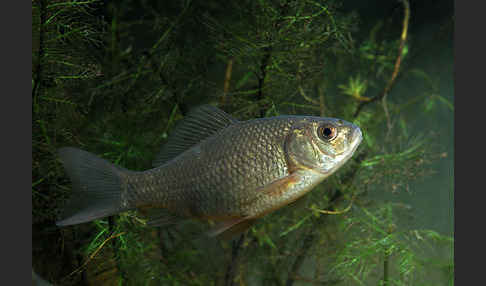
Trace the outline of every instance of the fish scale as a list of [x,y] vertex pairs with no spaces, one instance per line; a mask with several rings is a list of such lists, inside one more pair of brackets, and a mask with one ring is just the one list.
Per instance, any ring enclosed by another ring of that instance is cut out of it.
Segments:
[[[218,137],[210,138],[171,162],[155,169],[144,172],[134,173],[127,177],[130,188],[125,191],[131,194],[128,203],[136,205],[151,204],[161,204],[180,214],[195,213],[207,216],[220,216],[225,215],[240,216],[245,215],[242,208],[243,202],[256,196],[255,191],[260,186],[267,184],[288,174],[285,158],[283,154],[283,139],[289,131],[292,121],[278,119],[254,120],[250,122],[233,126],[220,133]],[[200,201],[192,210],[188,209],[186,201]],[[222,204],[224,210],[224,214],[220,211]],[[276,132],[266,132],[269,128]]]

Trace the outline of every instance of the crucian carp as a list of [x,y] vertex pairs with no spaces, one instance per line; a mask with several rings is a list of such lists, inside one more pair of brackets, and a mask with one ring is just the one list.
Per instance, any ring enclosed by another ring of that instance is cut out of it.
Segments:
[[[63,219],[56,224],[62,226],[82,223],[138,208],[161,208],[179,217],[216,221],[210,235],[240,232],[248,228],[255,220],[300,198],[337,170],[350,159],[362,140],[362,133],[358,126],[340,119],[309,116],[280,116],[240,121],[212,105],[203,105],[193,110],[180,121],[156,158],[152,168],[145,171],[132,171],[115,165],[88,152],[70,147],[59,149],[59,156],[72,183],[72,195],[64,210]],[[161,217],[155,217],[147,224],[160,225]]]

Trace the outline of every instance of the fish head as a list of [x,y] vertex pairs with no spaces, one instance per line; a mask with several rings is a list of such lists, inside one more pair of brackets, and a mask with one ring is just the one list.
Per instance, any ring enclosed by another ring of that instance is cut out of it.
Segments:
[[326,177],[330,175],[338,169],[351,158],[355,151],[362,141],[362,132],[358,126],[344,120],[334,118],[314,117],[307,117],[297,121],[286,141],[286,154],[289,162],[292,167],[310,169],[319,173]]

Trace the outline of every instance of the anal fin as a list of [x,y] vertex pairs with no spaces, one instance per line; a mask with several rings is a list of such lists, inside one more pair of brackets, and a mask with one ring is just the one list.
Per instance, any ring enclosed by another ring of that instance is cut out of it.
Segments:
[[211,228],[207,233],[210,237],[220,237],[226,240],[229,240],[238,235],[244,232],[250,228],[254,224],[256,220],[255,218],[236,217],[234,218],[230,218],[216,223],[216,225]]

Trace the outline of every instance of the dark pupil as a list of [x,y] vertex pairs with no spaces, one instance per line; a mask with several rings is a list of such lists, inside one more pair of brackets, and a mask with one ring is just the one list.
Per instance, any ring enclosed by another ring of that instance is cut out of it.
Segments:
[[332,131],[331,128],[326,127],[325,129],[324,127],[323,134],[325,137],[330,137],[332,135]]

